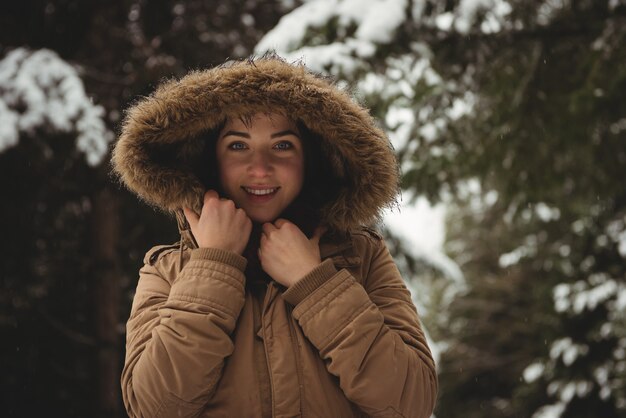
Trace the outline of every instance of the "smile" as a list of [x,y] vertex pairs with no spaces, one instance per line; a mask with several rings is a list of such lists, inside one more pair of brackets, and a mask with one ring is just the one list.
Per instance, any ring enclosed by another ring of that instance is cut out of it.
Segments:
[[243,187],[241,188],[247,192],[247,193],[259,196],[267,195],[277,192],[280,187],[269,188],[259,189],[254,189],[247,187]]

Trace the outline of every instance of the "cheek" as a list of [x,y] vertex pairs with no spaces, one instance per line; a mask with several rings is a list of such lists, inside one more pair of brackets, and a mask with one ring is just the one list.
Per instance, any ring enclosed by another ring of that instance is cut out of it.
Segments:
[[227,190],[232,187],[233,182],[237,179],[237,172],[236,167],[234,164],[227,162],[218,162],[218,168],[219,180],[223,189]]
[[299,192],[302,188],[304,181],[305,169],[303,160],[299,160],[292,168],[292,174],[296,184],[295,183]]

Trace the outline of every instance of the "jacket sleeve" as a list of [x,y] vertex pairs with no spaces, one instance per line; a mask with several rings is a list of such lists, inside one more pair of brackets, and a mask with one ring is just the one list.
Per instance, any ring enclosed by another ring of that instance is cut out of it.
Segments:
[[365,270],[362,285],[346,270],[337,271],[330,258],[324,261],[321,265],[285,292],[284,298],[295,306],[293,314],[307,337],[325,359],[328,371],[339,378],[339,384],[346,396],[370,416],[427,418],[431,415],[435,405],[438,387],[435,365],[408,290],[383,240],[368,239],[371,245],[362,259],[371,258],[370,268]]
[[244,278],[245,258],[230,252],[213,249],[194,249],[191,253],[190,260],[179,273],[172,260],[177,255],[171,254],[160,257],[154,266],[147,262],[140,271],[140,276],[130,316],[127,324],[126,357],[122,375],[122,392],[125,405],[130,417],[196,417],[213,394],[220,376],[224,361],[233,351],[233,344],[230,337],[244,302]]

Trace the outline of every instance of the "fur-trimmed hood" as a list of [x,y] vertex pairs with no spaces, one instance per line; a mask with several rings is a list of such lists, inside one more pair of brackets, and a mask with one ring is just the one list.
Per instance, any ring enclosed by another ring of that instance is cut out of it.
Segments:
[[345,93],[327,79],[314,74],[299,64],[289,64],[275,56],[266,56],[254,60],[240,61],[203,71],[194,71],[181,79],[163,82],[152,95],[139,101],[127,111],[119,139],[114,148],[112,160],[114,170],[126,186],[145,201],[166,211],[173,212],[186,205],[199,213],[206,187],[199,174],[200,156],[205,152],[202,135],[216,128],[228,117],[276,110],[305,125],[322,143],[320,147],[341,185],[335,198],[321,209],[321,221],[332,229],[342,231],[374,222],[379,218],[381,210],[394,204],[399,188],[399,171],[390,141],[376,125],[366,109],[357,104]]

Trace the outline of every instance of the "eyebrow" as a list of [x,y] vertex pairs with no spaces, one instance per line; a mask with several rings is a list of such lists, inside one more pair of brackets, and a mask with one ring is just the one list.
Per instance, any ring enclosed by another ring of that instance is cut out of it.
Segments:
[[285,136],[291,135],[295,136],[299,138],[299,135],[295,132],[292,130],[285,130],[273,134],[272,133],[271,138],[275,138]]
[[[229,136],[233,136],[240,137],[248,139],[250,139],[250,135],[246,132],[230,130],[231,131],[228,131],[223,135],[220,137],[223,138]],[[297,137],[300,138],[298,134],[294,131],[289,129],[290,130],[284,130],[270,135],[272,139],[284,136],[292,135]]]

